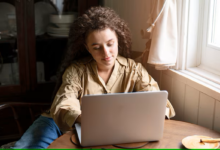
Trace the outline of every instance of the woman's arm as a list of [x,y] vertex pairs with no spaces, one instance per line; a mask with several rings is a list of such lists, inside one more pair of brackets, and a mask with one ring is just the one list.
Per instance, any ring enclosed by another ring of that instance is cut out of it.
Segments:
[[75,122],[79,122],[81,119],[80,115],[81,113],[79,97],[80,99],[82,92],[81,80],[82,72],[73,65],[69,67],[68,67],[64,73],[62,79],[62,84],[59,89],[56,95],[50,110],[51,111],[51,115],[54,120],[60,129],[61,131],[65,131],[70,130],[73,125]]

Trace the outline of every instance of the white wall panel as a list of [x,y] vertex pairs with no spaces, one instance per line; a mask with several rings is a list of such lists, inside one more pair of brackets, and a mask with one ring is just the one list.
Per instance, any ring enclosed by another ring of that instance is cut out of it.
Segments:
[[207,95],[209,95],[209,96],[214,98],[215,99],[220,101],[220,89],[216,90],[217,89],[211,86],[212,85],[208,85],[206,86],[202,85],[202,81],[199,81],[197,78],[196,80],[193,78],[187,80],[187,84],[196,89]]
[[199,110],[198,121],[198,125],[201,125],[208,128],[212,129],[213,125],[214,110],[215,104],[215,99],[214,99],[211,97],[205,94],[200,92],[200,97]]
[[151,76],[152,72],[151,70],[154,68],[150,66],[152,65],[149,65],[148,63],[146,70],[147,68],[147,71]]
[[215,108],[215,113],[214,117],[215,115],[214,120],[214,125],[213,129],[219,132],[220,132],[220,101],[216,101]]
[[158,84],[160,88],[161,83],[160,85],[160,79],[161,81],[160,77],[161,79],[161,73],[163,73],[159,70],[157,70],[153,68],[151,68],[151,74],[150,74]]
[[185,102],[184,109],[184,121],[192,123],[197,124],[198,111],[199,101],[199,91],[187,85],[186,88]]
[[176,113],[176,117],[175,115],[174,119],[179,120],[181,120],[182,121],[184,117],[183,118],[184,113],[183,115],[184,109],[184,105],[185,89],[185,84],[182,82],[176,79],[173,79],[172,90],[172,104]]
[[167,90],[169,94],[168,97],[168,98],[171,102],[172,104],[172,97],[171,99],[172,90],[171,92],[172,86],[172,78],[169,76],[165,74],[162,74],[161,85],[161,90]]

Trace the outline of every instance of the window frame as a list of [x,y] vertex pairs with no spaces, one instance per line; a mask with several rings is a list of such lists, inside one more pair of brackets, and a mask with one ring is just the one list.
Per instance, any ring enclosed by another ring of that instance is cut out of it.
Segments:
[[210,17],[213,16],[213,11],[210,10],[212,6],[212,5],[216,5],[213,3],[217,0],[210,0],[209,3],[209,16],[208,21],[209,19],[208,27],[207,31],[208,30],[207,46],[214,49],[220,50],[220,43],[219,46],[211,43],[211,35],[212,31],[210,31],[214,29],[210,26],[212,26],[213,18]]
[[[204,82],[219,89],[220,89],[220,71],[216,72],[208,68],[208,69],[201,64],[202,55],[203,51],[204,41],[203,37],[204,35],[204,29],[208,30],[210,25],[205,24],[205,22],[204,17],[209,18],[210,14],[208,13],[207,15],[207,7],[209,13],[210,5],[207,5],[208,0],[178,0],[177,3],[177,10],[178,32],[179,38],[178,42],[179,50],[177,60],[177,64],[174,69],[179,70],[200,80],[202,79]],[[205,45],[213,48],[216,48],[212,46],[214,45],[210,45],[208,39],[210,38],[206,38]]]

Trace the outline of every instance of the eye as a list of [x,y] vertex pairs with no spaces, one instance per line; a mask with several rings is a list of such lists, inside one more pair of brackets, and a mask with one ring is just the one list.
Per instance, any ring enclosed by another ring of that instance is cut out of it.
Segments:
[[99,50],[101,48],[99,47],[93,47],[94,50]]
[[113,41],[112,43],[109,43],[106,45],[110,47],[114,45]]

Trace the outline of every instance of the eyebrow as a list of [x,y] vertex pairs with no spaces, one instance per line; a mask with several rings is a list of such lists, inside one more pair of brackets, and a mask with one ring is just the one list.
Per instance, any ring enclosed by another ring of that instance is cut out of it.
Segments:
[[[92,43],[92,45],[90,46],[99,45],[99,43]],[[106,42],[109,42],[113,40],[114,39],[111,39]]]

